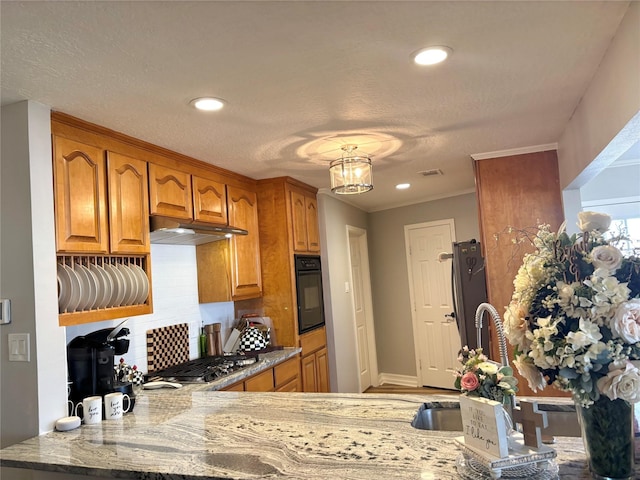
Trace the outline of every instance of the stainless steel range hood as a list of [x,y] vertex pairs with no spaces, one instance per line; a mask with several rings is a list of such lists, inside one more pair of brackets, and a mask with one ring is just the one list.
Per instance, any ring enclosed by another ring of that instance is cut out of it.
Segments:
[[226,239],[236,235],[248,235],[247,230],[228,226],[219,226],[186,220],[179,220],[166,217],[156,216],[150,216],[150,237],[151,243],[160,244],[191,245],[198,245]]

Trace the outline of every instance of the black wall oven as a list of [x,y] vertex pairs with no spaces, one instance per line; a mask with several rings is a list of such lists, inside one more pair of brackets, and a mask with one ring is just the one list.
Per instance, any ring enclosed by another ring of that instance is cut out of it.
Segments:
[[325,325],[323,302],[321,263],[319,256],[299,255],[294,254],[298,311],[298,333],[302,334]]

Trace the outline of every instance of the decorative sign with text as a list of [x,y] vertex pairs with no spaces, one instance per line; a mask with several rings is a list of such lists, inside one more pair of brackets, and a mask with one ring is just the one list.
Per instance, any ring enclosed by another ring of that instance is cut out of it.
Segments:
[[463,425],[464,441],[466,446],[476,451],[486,457],[488,454],[495,457],[503,458],[508,456],[508,439],[503,408],[501,403],[481,397],[472,397],[460,395],[460,406]]

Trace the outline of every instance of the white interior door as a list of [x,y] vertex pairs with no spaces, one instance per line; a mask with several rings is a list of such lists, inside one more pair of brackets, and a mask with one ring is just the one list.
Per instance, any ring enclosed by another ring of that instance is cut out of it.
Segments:
[[454,378],[453,374],[458,364],[457,357],[461,346],[457,326],[454,319],[448,316],[453,310],[451,291],[451,260],[440,262],[437,255],[442,252],[450,252],[455,237],[453,220],[444,220],[405,227],[405,235],[411,299],[412,304],[414,337],[419,385],[453,389]]
[[366,243],[366,231],[350,227],[348,231],[349,239],[352,296],[356,335],[360,389],[361,393],[374,383],[377,385],[377,369],[375,365],[375,344],[373,328],[373,318],[371,314],[371,301],[368,258]]

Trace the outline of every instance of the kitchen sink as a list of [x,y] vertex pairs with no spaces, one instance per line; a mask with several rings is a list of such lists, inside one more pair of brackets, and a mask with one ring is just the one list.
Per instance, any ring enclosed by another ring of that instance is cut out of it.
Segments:
[[[420,407],[411,424],[415,428],[423,430],[456,431],[462,432],[462,422],[459,404],[452,402],[426,403]],[[580,437],[581,433],[574,405],[552,405],[538,404],[539,410],[546,411],[548,420],[548,427],[542,431],[543,441],[552,442],[551,437],[557,436]]]

